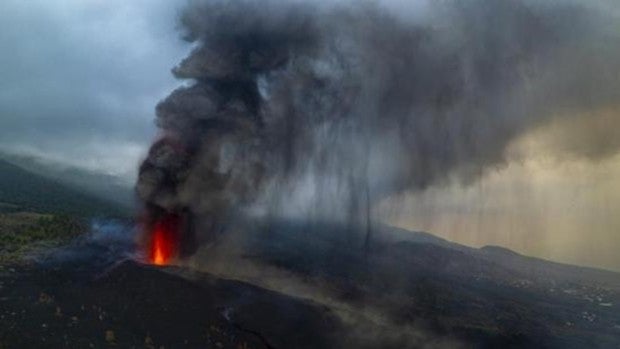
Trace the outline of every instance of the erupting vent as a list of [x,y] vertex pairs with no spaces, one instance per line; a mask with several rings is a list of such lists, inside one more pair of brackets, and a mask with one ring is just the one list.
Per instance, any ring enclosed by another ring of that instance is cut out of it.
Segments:
[[149,260],[152,264],[159,265],[166,265],[173,259],[177,257],[179,249],[179,242],[180,238],[179,227],[179,218],[177,215],[169,214],[159,219],[153,224],[150,245]]

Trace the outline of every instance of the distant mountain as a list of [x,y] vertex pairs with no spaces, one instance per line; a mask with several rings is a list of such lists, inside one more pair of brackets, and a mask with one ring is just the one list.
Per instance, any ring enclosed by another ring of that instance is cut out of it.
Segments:
[[118,204],[86,192],[77,187],[73,187],[55,180],[27,170],[4,160],[0,160],[0,209],[13,211],[23,210],[47,213],[62,213],[83,216],[111,216],[122,217],[128,215],[129,210]]
[[27,171],[50,179],[54,181],[90,194],[128,209],[132,207],[134,198],[132,185],[118,177],[75,167],[55,163],[33,156],[4,153],[0,153],[0,159],[17,166]]

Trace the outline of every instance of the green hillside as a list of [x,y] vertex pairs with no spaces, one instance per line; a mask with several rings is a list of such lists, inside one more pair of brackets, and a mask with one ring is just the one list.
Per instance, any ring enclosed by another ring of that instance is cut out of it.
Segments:
[[8,212],[15,211],[29,211],[43,213],[59,213],[85,217],[92,216],[101,216],[124,217],[130,214],[127,210],[118,205],[40,175],[25,170],[4,160],[0,160],[0,211]]

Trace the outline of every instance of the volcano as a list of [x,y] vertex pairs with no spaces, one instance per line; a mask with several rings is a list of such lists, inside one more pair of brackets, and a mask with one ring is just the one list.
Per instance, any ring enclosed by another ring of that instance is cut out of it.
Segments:
[[[367,253],[330,251],[324,247],[347,242],[339,238],[347,227],[330,224],[314,225],[311,230],[305,222],[283,221],[269,225],[251,224],[253,240],[242,257],[231,259],[223,270],[207,272],[196,267],[143,264],[121,257],[133,248],[125,240],[82,238],[59,250],[36,256],[30,265],[4,266],[0,271],[0,343],[9,348],[51,347],[56,348],[94,347],[239,348],[417,348],[426,346],[444,348],[464,347],[609,348],[620,345],[620,274],[550,262],[524,256],[499,247],[472,248],[449,242],[426,233],[406,231],[386,226],[376,226],[377,237]],[[304,237],[308,234],[315,236],[310,245]]]

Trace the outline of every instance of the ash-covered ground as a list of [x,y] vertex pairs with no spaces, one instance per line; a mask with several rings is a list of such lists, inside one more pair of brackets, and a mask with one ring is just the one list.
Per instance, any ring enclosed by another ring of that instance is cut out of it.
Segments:
[[[3,266],[0,276],[0,343],[3,348],[103,348],[417,348],[490,347],[611,348],[620,345],[620,274],[554,263],[523,256],[498,247],[476,249],[454,244],[425,233],[408,232],[388,227],[376,227],[379,236],[368,251],[327,247],[344,245],[342,227],[327,224],[311,226],[289,221],[254,226],[254,240],[248,239],[242,255],[224,257],[212,250],[213,258],[199,257],[200,263],[185,261],[183,266],[157,267],[134,261],[131,226],[98,226],[99,231],[76,239],[67,246],[32,254],[29,262]],[[303,239],[307,234],[313,234],[313,240]]]

